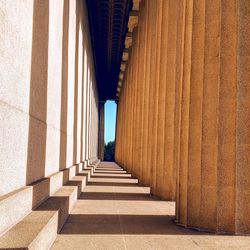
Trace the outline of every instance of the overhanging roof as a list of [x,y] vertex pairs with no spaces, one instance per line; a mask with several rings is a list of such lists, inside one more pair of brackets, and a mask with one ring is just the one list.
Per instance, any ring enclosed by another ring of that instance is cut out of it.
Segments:
[[119,77],[120,67],[124,46],[125,38],[127,31],[127,25],[130,11],[132,8],[132,0],[87,0],[92,43],[95,63],[97,84],[99,93],[99,99],[104,101],[108,99],[116,100],[116,91]]

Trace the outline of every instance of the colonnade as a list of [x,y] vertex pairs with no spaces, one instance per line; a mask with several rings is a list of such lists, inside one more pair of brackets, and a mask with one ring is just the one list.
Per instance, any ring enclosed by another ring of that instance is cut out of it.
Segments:
[[203,230],[234,233],[250,233],[250,173],[249,169],[250,155],[250,60],[250,2],[246,0],[221,0],[217,1],[205,0],[159,0],[155,1],[145,0],[140,3],[138,27],[133,31],[133,45],[129,52],[127,67],[119,96],[116,138],[116,161],[137,177],[142,184],[151,186],[151,193],[163,199],[176,200],[176,220],[178,224]]

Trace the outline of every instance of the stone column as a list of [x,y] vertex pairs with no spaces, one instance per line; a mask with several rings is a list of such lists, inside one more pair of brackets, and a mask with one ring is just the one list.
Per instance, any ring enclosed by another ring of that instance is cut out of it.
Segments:
[[86,147],[85,160],[88,161],[89,159],[89,136],[90,114],[90,83],[90,70],[88,65],[87,76],[87,86],[86,91],[87,89],[86,96],[86,134],[85,132],[86,138]]
[[[164,143],[164,148],[163,146],[164,155],[162,169],[158,172],[161,173],[157,182],[159,185],[159,195],[164,199],[171,200],[175,200],[175,192],[176,186],[175,177],[174,154],[174,140],[175,136],[174,133],[174,129],[175,121],[174,123],[175,113],[175,103],[176,73],[176,50],[177,28],[177,1],[173,0],[169,0],[169,2],[167,5],[167,1],[163,1],[163,8],[162,13],[168,13],[167,21],[167,31],[166,26],[163,22],[162,25],[165,30],[161,33],[167,32],[167,53],[165,54],[163,49],[161,49],[161,57],[167,57],[166,69],[163,69],[163,74],[162,76],[165,81],[165,97],[163,100],[163,105],[164,105],[161,109],[165,110],[165,115],[163,119],[165,119],[163,127],[164,135],[163,133]],[[163,62],[160,63],[160,65],[164,64],[164,58],[162,58]],[[162,46],[166,42],[162,41]]]
[[189,135],[189,120],[190,98],[190,93],[191,63],[192,41],[193,4],[192,0],[189,1],[185,0],[184,5],[185,18],[184,23],[184,38],[183,73],[182,94],[181,98],[180,127],[180,143],[179,164],[177,167],[177,182],[176,213],[176,219],[179,224],[187,224],[187,194],[188,160],[188,149],[189,141],[188,143]]
[[156,90],[157,96],[156,100],[157,110],[157,116],[155,116],[156,121],[156,137],[155,141],[160,150],[157,150],[156,155],[155,168],[155,179],[153,183],[154,190],[153,191],[155,195],[161,196],[162,192],[162,181],[165,162],[164,163],[165,151],[165,130],[166,100],[166,89],[167,85],[166,78],[167,65],[168,55],[168,40],[169,28],[168,24],[169,10],[169,1],[157,1],[157,13],[158,19],[159,29],[157,33],[157,48],[161,53],[158,55],[159,65],[158,71],[156,68],[156,74],[158,75],[156,79]]
[[153,97],[152,95],[153,101],[153,112],[152,137],[152,143],[151,150],[152,148],[151,155],[152,153],[150,165],[151,164],[150,182],[151,190],[152,194],[156,195],[156,184],[157,172],[157,165],[159,148],[158,147],[158,129],[157,131],[158,123],[158,115],[159,109],[158,105],[159,93],[158,88],[159,90],[159,78],[160,56],[160,46],[162,15],[162,11],[159,4],[162,2],[156,1],[150,1],[151,17],[152,17],[151,21],[151,25],[153,25],[151,36],[154,41],[154,47],[150,47],[155,50],[155,54],[152,58],[151,70],[150,75],[151,73],[151,83],[154,88]]
[[150,135],[147,142],[148,147],[147,152],[147,168],[145,176],[145,185],[151,186],[152,180],[153,167],[155,163],[153,160],[153,154],[155,138],[157,133],[154,128],[155,124],[156,100],[155,96],[156,86],[155,82],[156,58],[155,47],[156,49],[156,38],[155,40],[156,32],[156,28],[155,24],[156,16],[156,10],[155,5],[156,1],[146,1],[148,10],[147,14],[148,24],[148,36],[149,34],[148,52],[147,52],[150,56],[147,69],[148,74],[149,88],[149,95],[148,100],[149,98],[148,110],[149,114],[148,129]]
[[236,112],[237,110],[236,123],[236,233],[250,233],[250,173],[249,169],[250,155],[250,73],[249,75],[250,69],[250,2],[246,0],[238,0],[236,6],[238,12],[236,16],[238,19],[237,61],[237,105]]
[[145,105],[144,103],[145,111],[145,120],[144,124],[145,128],[146,136],[144,144],[145,148],[145,153],[143,159],[144,172],[143,181],[144,185],[149,186],[150,182],[151,170],[151,144],[152,140],[151,131],[152,131],[150,126],[152,123],[152,113],[153,107],[151,107],[153,101],[151,97],[152,92],[154,87],[151,83],[150,80],[150,73],[151,57],[154,52],[151,48],[152,42],[152,38],[151,34],[153,26],[151,23],[150,15],[151,11],[150,6],[150,2],[146,0],[145,4],[146,12],[146,18],[145,22],[147,23],[147,32],[145,41],[147,49],[146,53],[145,68]]
[[[184,63],[185,35],[186,4],[186,0],[179,0],[177,6],[177,28],[176,51],[176,76],[175,83],[176,81],[175,94],[175,101],[174,134],[174,157],[173,161],[174,171],[176,183],[172,183],[177,186],[174,188],[178,189],[178,185],[176,185],[178,176],[178,167],[180,163],[180,149],[181,145],[180,141],[181,133],[181,120],[182,100],[182,96],[183,80],[184,76],[183,71],[184,67]],[[175,191],[177,195],[177,191],[175,190]],[[177,198],[175,196],[175,201]],[[189,50],[190,52],[190,47]]]
[[138,137],[137,129],[138,125],[138,102],[139,88],[139,84],[137,79],[138,73],[137,75],[138,64],[136,64],[136,61],[138,61],[138,48],[139,38],[138,40],[139,34],[138,29],[137,27],[133,34],[133,56],[133,66],[132,64],[133,77],[132,82],[133,80],[135,90],[134,97],[134,108],[133,106],[134,114],[134,119],[133,128],[134,132],[133,139],[133,156],[132,160],[131,173],[134,174],[136,170],[138,162],[137,161],[138,153],[137,149]]
[[[250,142],[249,129],[250,97],[249,56],[250,40],[249,29],[250,3],[246,1],[222,1],[211,4],[211,0],[193,1],[193,15],[191,61],[190,95],[185,87],[185,76],[187,71],[184,53],[184,69],[182,106],[180,162],[178,173],[177,221],[185,226],[218,232],[241,233],[250,233],[249,218],[250,189],[249,158],[250,152],[249,148]],[[188,37],[185,33],[185,42]],[[188,11],[185,16],[187,21]],[[190,106],[188,110],[187,102]]]
[[[205,30],[205,0],[200,1],[194,1],[193,10],[193,20],[192,43],[191,65],[190,94],[189,124],[188,151],[187,180],[189,180],[187,184],[187,200],[188,204],[187,211],[187,223],[195,226],[199,217],[200,210],[201,180],[201,160],[202,138],[202,110],[203,92],[204,70]],[[192,177],[193,181],[190,181]]]
[[[134,129],[135,133],[134,134],[134,145],[133,164],[131,168],[131,172],[134,176],[138,177],[139,175],[139,165],[140,159],[139,161],[140,149],[140,134],[139,130],[140,124],[140,112],[141,112],[140,108],[141,86],[141,82],[139,76],[140,63],[135,63],[140,60],[140,45],[142,30],[141,24],[139,24],[135,34],[133,34],[134,44],[133,43],[134,51],[134,57],[132,54],[131,56],[134,60],[132,61],[132,65],[128,64],[128,68],[131,67],[133,68],[133,73],[134,79],[130,79],[132,80],[136,87],[134,112],[135,112]],[[142,17],[142,15],[140,11],[139,14],[139,21]],[[144,4],[144,3],[139,7],[143,8]]]
[[105,123],[105,101],[99,101],[99,137],[98,142],[99,140],[98,149],[98,157],[102,162],[104,159],[104,141]]
[[[138,111],[137,116],[138,114],[137,123],[138,123],[137,128],[137,150],[136,148],[137,154],[136,165],[136,169],[135,173],[139,180],[140,183],[141,181],[142,172],[141,167],[142,147],[142,135],[143,137],[142,131],[143,127],[142,118],[143,109],[142,111],[143,89],[142,73],[143,67],[143,61],[141,61],[141,63],[137,65],[137,71],[138,93],[137,100],[138,98],[137,108],[138,106]],[[138,59],[141,60],[142,58],[143,49],[144,45],[143,36],[145,29],[145,27],[144,22],[140,22],[138,26],[138,40],[139,38],[138,47]],[[141,5],[139,16],[139,20],[144,20],[145,5],[144,1]]]
[[235,173],[236,169],[236,123],[235,121],[237,104],[236,99],[237,93],[236,89],[237,81],[237,22],[236,1],[222,1],[221,4],[222,11],[221,12],[221,40],[220,73],[219,101],[218,124],[218,159],[217,180],[218,186],[217,205],[218,203],[217,213],[221,215],[218,218],[218,231],[222,231],[235,232],[235,215],[236,211],[235,206],[235,185],[236,177]]

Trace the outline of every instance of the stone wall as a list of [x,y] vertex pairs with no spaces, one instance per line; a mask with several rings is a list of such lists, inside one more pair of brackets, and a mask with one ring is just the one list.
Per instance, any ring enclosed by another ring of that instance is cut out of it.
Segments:
[[164,199],[176,200],[176,219],[179,224],[189,227],[210,231],[236,233],[250,233],[250,173],[249,169],[250,155],[250,77],[249,73],[250,63],[250,2],[246,0],[215,1],[207,0],[180,0],[158,0],[156,1],[141,1],[138,28],[133,31],[133,45],[129,53],[129,59],[119,99],[116,150],[116,161],[139,178],[140,182],[151,187],[152,193]]
[[96,159],[98,151],[98,95],[95,82],[95,77],[87,11],[85,1],[75,0],[21,0],[17,1],[0,1],[0,70],[1,74],[0,81],[0,178],[0,195],[4,195],[12,191],[34,182],[42,178],[81,162]]

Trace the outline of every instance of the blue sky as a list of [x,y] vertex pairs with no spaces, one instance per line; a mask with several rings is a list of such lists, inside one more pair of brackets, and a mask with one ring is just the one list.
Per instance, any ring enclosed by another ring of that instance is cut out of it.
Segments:
[[107,101],[105,104],[105,143],[107,143],[114,140],[115,139],[115,135],[116,117],[116,110],[117,106],[115,102],[113,101]]

